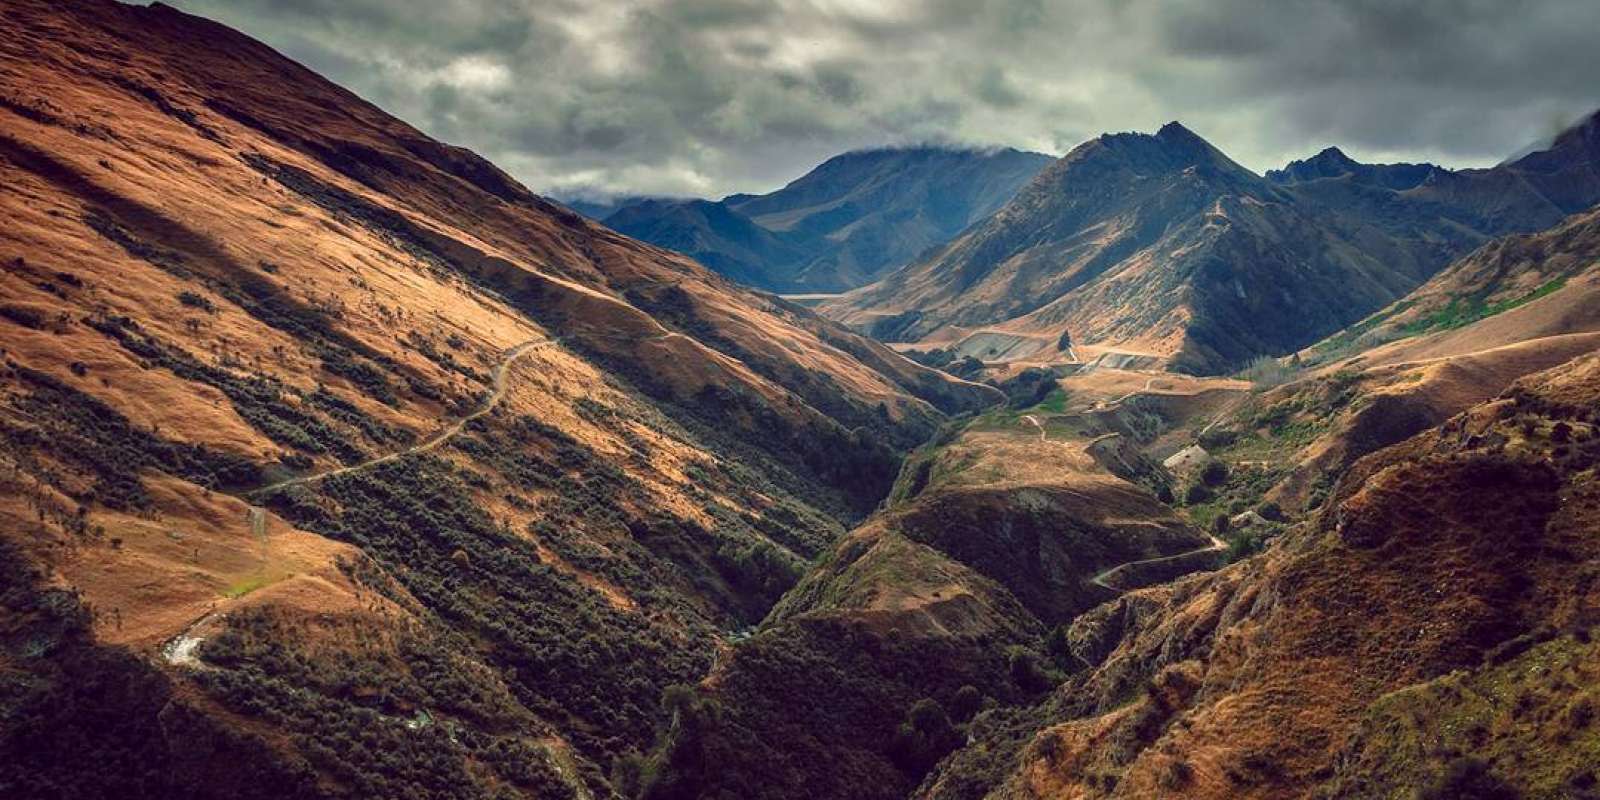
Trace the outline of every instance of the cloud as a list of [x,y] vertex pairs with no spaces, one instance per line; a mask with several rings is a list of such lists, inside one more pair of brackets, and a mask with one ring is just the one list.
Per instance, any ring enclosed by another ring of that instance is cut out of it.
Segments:
[[1600,51],[1588,39],[1600,26],[1600,3],[1587,0],[662,0],[176,0],[176,5],[250,33],[439,138],[477,150],[541,192],[720,194],[771,190],[839,151],[867,146],[925,141],[1016,146],[1059,154],[1102,131],[1148,130],[1178,118],[1246,165],[1261,171],[1335,143],[1361,159],[1433,160],[1452,165],[1488,164],[1600,105]]

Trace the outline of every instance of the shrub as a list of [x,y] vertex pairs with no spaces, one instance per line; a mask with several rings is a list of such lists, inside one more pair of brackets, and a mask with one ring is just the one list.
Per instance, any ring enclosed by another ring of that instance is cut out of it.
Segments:
[[980,690],[970,684],[961,686],[952,698],[950,709],[954,720],[959,723],[964,723],[972,719],[983,707],[984,698]]
[[1170,790],[1179,789],[1185,786],[1192,780],[1193,770],[1187,761],[1180,760],[1172,760],[1160,774],[1159,781],[1162,787]]
[[1479,759],[1467,757],[1453,759],[1438,776],[1418,793],[1419,800],[1518,800],[1520,794],[1491,773],[1487,765]]
[[1216,459],[1210,459],[1202,468],[1199,473],[1200,480],[1210,487],[1220,486],[1227,482],[1230,473],[1228,465],[1223,461]]
[[1045,641],[1047,653],[1060,665],[1065,667],[1073,660],[1068,633],[1068,626],[1063,623],[1055,626],[1047,636]]
[[1209,451],[1216,451],[1227,447],[1235,443],[1239,438],[1239,432],[1226,428],[1214,428],[1199,435],[1198,440],[1201,447]]
[[179,293],[177,297],[180,303],[186,307],[197,308],[209,313],[216,313],[216,306],[208,299],[201,295],[192,291],[186,290]]
[[933,698],[924,698],[913,705],[897,730],[891,748],[891,756],[901,767],[914,774],[925,774],[943,757],[961,746],[963,738],[955,728],[944,708]]
[[1220,513],[1213,519],[1212,528],[1215,533],[1220,536],[1226,534],[1230,530],[1231,524],[1230,517],[1225,513]]
[[1188,505],[1195,505],[1207,502],[1212,496],[1212,491],[1202,483],[1195,482],[1187,487],[1184,494],[1184,503]]
[[1026,648],[1019,645],[1013,645],[1007,652],[1008,670],[1013,682],[1025,692],[1035,693],[1051,689],[1051,676],[1041,667],[1035,654]]
[[1553,427],[1551,431],[1551,441],[1559,443],[1563,443],[1570,440],[1572,429],[1568,423],[1564,422],[1557,422]]
[[44,315],[30,307],[15,305],[0,305],[0,316],[5,318],[19,325],[32,329],[40,329],[44,327],[46,321]]

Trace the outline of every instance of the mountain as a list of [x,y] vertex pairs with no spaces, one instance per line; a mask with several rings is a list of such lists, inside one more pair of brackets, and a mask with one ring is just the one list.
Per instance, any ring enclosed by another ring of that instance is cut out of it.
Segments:
[[598,222],[622,208],[632,204],[655,200],[667,200],[673,198],[657,198],[645,196],[624,196],[607,199],[585,199],[581,197],[564,197],[557,200],[561,205],[586,217],[591,220]]
[[[861,797],[1369,797],[1588,796],[1599,739],[1589,714],[1596,598],[1588,580],[1600,553],[1582,532],[1596,524],[1600,435],[1592,409],[1600,399],[1600,286],[1592,210],[1541,234],[1502,236],[1455,262],[1394,306],[1433,312],[1472,301],[1472,310],[1363,349],[1307,351],[1306,368],[1280,387],[1095,366],[1051,383],[1051,394],[1022,409],[989,412],[936,438],[909,460],[886,507],[842,539],[695,691],[675,697],[680,722],[640,767],[642,797]],[[1372,329],[1366,320],[1329,341],[1348,340]],[[1372,182],[1406,185],[1401,166]],[[1192,470],[1168,457],[1199,450]]]
[[721,203],[703,200],[644,200],[625,205],[606,217],[605,224],[618,231],[690,257],[719,274],[745,285],[760,287],[781,285],[787,278],[787,269],[805,258],[809,251],[805,244],[794,237],[768,230]]
[[1029,711],[993,717],[913,795],[920,798],[1043,797],[1592,797],[1600,736],[1592,718],[1597,597],[1590,576],[1600,558],[1593,535],[1600,494],[1593,467],[1600,455],[1593,410],[1600,401],[1600,357],[1593,354],[1521,380],[1499,397],[1361,460],[1338,480],[1322,510],[1305,524],[1288,530],[1261,555],[1213,573],[1129,594],[1076,619],[1066,637],[1085,666]]
[[897,798],[909,796],[937,762],[965,739],[957,729],[987,707],[1002,713],[1028,707],[1053,685],[1062,669],[1077,669],[1059,636],[1069,621],[1132,587],[1215,566],[1222,550],[1160,501],[1139,481],[1156,477],[1160,468],[1125,469],[1140,462],[1133,448],[1148,441],[1154,411],[1131,402],[1113,409],[1074,399],[1060,413],[992,411],[930,442],[912,458],[885,507],[833,547],[749,637],[721,659],[695,691],[674,698],[680,721],[640,768],[642,797]]
[[0,47],[0,433],[0,795],[8,797],[609,797],[613,764],[653,744],[667,687],[699,681],[735,632],[761,620],[813,559],[854,527],[889,493],[903,456],[955,415],[987,408],[1001,393],[924,368],[805,310],[741,288],[686,258],[617,234],[537,196],[472,152],[438,142],[240,33],[162,5],[8,2]]
[[[1533,234],[1516,234],[1495,239],[1457,260],[1410,294],[1311,349],[1311,356],[1322,364],[1365,352],[1368,358],[1390,359],[1400,351],[1415,359],[1429,353],[1447,354],[1464,346],[1486,347],[1584,331],[1600,321],[1593,302],[1594,284],[1600,277],[1600,208],[1573,214],[1548,230]],[[1525,312],[1519,309],[1552,295],[1553,299]]]
[[886,340],[963,348],[963,341],[1007,339],[1010,358],[1037,357],[1067,331],[1075,344],[1163,358],[1176,371],[1228,372],[1263,354],[1283,354],[1338,331],[1416,287],[1453,259],[1499,234],[1541,230],[1600,199],[1600,185],[1594,179],[1600,155],[1593,117],[1559,138],[1552,148],[1494,169],[1451,171],[1429,165],[1362,165],[1333,148],[1262,178],[1239,166],[1198,136],[1174,122],[1153,135],[1113,134],[1083,144],[1040,174],[1007,205],[942,248],[870,285],[821,306],[822,312]]
[[945,242],[1002,205],[1051,160],[1047,156],[1010,149],[987,150],[924,146],[857,151],[832,158],[789,185],[767,195],[734,195],[719,201],[655,201],[623,205],[603,220],[608,226],[634,237],[690,255],[718,272],[759,288],[785,292],[834,292],[859,286]]

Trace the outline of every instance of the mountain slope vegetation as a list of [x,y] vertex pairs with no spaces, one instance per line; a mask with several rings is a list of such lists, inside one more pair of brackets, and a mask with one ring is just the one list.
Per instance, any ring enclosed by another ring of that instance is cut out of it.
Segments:
[[[84,778],[81,754],[151,792],[192,797],[257,792],[256,779],[291,796],[606,796],[613,762],[650,745],[666,688],[702,677],[728,633],[760,619],[806,567],[887,494],[901,457],[953,414],[988,406],[1000,393],[916,365],[803,309],[744,290],[685,258],[623,237],[537,197],[473,153],[436,142],[249,38],[167,7],[106,2],[9,4],[0,57],[0,201],[9,222],[0,235],[0,517],[4,517],[8,620],[0,666],[6,677],[0,736],[0,795],[93,797],[118,787]],[[124,718],[112,726],[75,711],[100,702]],[[218,781],[206,757],[242,761],[233,776]]]

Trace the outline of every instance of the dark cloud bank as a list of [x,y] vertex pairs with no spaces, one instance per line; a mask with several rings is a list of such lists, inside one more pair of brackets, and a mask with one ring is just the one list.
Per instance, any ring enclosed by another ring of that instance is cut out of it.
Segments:
[[440,139],[474,148],[543,193],[655,193],[711,196],[773,188],[837,152],[867,146],[928,141],[1013,146],[1058,154],[1105,130],[1149,130],[1177,118],[1258,172],[1335,143],[1362,160],[1431,160],[1454,166],[1488,164],[1600,106],[1599,2],[1592,0],[1194,0],[653,0],[169,0],[185,10],[220,20],[265,41]]

